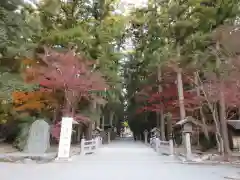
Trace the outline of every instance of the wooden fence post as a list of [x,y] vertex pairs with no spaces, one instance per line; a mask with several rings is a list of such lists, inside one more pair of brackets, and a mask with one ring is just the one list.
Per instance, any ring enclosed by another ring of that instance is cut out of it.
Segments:
[[173,140],[171,138],[169,141],[170,155],[174,155],[174,149]]
[[84,155],[85,154],[84,150],[85,146],[84,148],[85,142],[85,140],[84,137],[81,141],[81,153],[79,154]]
[[160,146],[160,142],[159,138],[156,138],[155,142],[156,144],[155,145],[157,154],[158,153],[159,153],[160,148],[159,150]]

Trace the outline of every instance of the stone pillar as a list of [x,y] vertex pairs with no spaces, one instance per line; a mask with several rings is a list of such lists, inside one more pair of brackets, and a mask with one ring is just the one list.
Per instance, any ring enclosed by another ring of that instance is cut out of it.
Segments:
[[84,147],[85,143],[85,138],[83,137],[81,141],[81,148],[80,146],[81,150],[80,155],[84,155],[83,156],[85,155],[84,149],[85,151],[85,145]]
[[97,150],[100,146],[100,137],[95,137],[96,144],[96,148]]
[[107,132],[108,144],[110,144],[111,140],[111,135],[110,131]]
[[186,153],[187,160],[191,160],[192,156],[191,145],[190,133],[185,133],[185,139]]
[[188,123],[184,124],[184,133],[183,131],[184,135],[184,141],[185,145],[186,155],[187,160],[191,160],[192,158],[191,143],[191,137],[192,129],[192,125],[191,123]]
[[174,155],[174,148],[173,139],[170,139],[169,142],[170,154],[171,156]]
[[67,161],[71,160],[70,155],[71,140],[72,132],[72,126],[73,118],[71,117],[62,117],[61,126],[61,130],[59,144],[58,152],[56,160],[59,161]]

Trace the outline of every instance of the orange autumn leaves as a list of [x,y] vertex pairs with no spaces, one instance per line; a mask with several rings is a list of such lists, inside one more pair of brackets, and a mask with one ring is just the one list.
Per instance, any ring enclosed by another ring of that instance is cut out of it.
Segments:
[[33,111],[42,111],[42,110],[47,108],[48,109],[55,106],[56,105],[56,101],[53,97],[51,93],[52,92],[41,91],[25,92],[17,91],[12,94],[13,99],[14,109],[17,111],[24,111],[28,110]]
[[[39,89],[41,90],[31,91],[33,92],[16,91],[12,93],[13,104],[14,106],[14,110],[19,111],[37,111],[39,112],[43,110],[44,109],[49,109],[55,107],[56,103],[56,98],[55,100],[51,92],[46,91]],[[33,67],[38,65],[39,64],[35,61],[30,59],[26,59],[22,61],[22,75],[26,83],[32,79],[33,77],[34,79],[35,74],[31,73],[28,73],[27,70],[29,67]]]

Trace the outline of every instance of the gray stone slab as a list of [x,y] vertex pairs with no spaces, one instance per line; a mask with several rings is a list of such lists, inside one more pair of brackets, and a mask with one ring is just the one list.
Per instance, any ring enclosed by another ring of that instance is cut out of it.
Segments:
[[42,119],[38,120],[36,120],[31,126],[28,137],[27,143],[23,151],[31,154],[42,154],[46,152],[50,145],[50,127],[48,123]]

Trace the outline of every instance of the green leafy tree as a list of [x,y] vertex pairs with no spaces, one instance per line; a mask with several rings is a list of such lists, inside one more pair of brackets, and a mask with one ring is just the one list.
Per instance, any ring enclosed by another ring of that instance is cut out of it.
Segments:
[[[25,4],[22,0],[14,0],[6,1],[8,0],[4,0],[0,2],[0,42],[1,40],[0,47],[0,51],[1,59],[7,58],[9,59],[14,58],[12,59],[17,58],[23,55],[27,55],[28,52],[32,50],[34,44],[33,40],[33,36],[37,33],[38,29],[37,31],[38,26],[34,26],[37,24],[31,24],[31,20],[32,21],[29,17],[29,10],[31,9],[29,5]],[[11,66],[13,64],[12,60],[11,62]],[[9,63],[10,65],[9,61],[4,63]]]
[[111,103],[120,103],[121,82],[122,80],[119,74],[120,60],[124,57],[120,50],[124,40],[124,33],[127,22],[127,18],[114,12],[117,5],[117,1],[105,1],[105,0],[89,2],[80,0],[72,1],[61,1],[55,0],[53,1],[45,0],[38,4],[37,4],[41,21],[44,27],[43,32],[42,30],[43,35],[41,40],[41,44],[46,44],[57,47],[74,49],[76,53],[79,53],[90,59],[93,59],[97,61],[95,68],[102,72],[107,80],[111,88],[107,92],[101,94]]
[[[198,72],[209,71],[217,68],[216,63],[216,57],[209,49],[215,49],[215,43],[212,37],[212,32],[220,26],[224,24],[233,24],[237,22],[237,18],[239,14],[238,1],[217,1],[213,2],[188,0],[190,1],[174,1],[149,1],[147,7],[141,8],[134,11],[132,16],[131,27],[129,31],[132,37],[134,53],[129,56],[129,60],[126,64],[126,71],[125,80],[127,91],[127,98],[129,109],[132,112],[138,104],[131,99],[141,88],[141,86],[147,82],[151,85],[152,83],[149,77],[149,73],[157,70],[159,65],[165,65],[174,62],[174,66],[179,73],[178,83],[181,85],[181,72],[186,71],[190,68],[195,68]],[[226,152],[228,148],[227,143],[226,133],[222,131],[221,133],[224,137]],[[183,119],[185,115],[184,105],[184,101],[182,101],[181,113]]]

